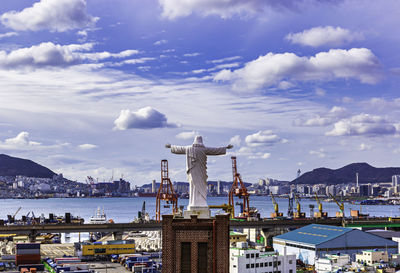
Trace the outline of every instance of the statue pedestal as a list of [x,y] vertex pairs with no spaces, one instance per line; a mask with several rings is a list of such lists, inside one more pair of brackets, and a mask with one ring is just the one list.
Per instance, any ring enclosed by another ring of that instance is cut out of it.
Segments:
[[210,209],[207,207],[209,206],[188,206],[187,210],[184,211],[184,218],[186,218],[190,219],[190,216],[193,215],[197,215],[198,218],[210,218],[211,216]]

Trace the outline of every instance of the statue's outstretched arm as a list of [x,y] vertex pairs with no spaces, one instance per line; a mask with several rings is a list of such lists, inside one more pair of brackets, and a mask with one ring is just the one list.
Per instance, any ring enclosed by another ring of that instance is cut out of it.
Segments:
[[186,154],[186,146],[180,146],[174,145],[170,145],[171,151],[171,153],[178,154]]
[[219,147],[215,148],[211,147],[206,147],[206,149],[205,153],[208,155],[222,155],[226,154],[226,149],[230,149],[234,146],[233,145],[229,145],[225,147]]

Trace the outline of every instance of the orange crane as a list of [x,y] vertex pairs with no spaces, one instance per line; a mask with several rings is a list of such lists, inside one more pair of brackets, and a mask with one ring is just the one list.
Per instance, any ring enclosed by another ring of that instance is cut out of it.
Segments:
[[172,204],[173,208],[173,214],[176,214],[178,211],[178,200],[177,196],[174,191],[172,184],[172,183],[169,177],[168,166],[168,161],[166,160],[162,160],[161,163],[161,181],[160,186],[157,193],[156,200],[156,221],[160,221],[161,219],[161,200],[166,201],[168,205],[169,204]]
[[234,196],[236,196],[243,200],[243,216],[245,217],[249,217],[250,215],[249,198],[250,194],[248,193],[246,188],[242,180],[240,175],[237,171],[236,157],[233,156],[232,158],[231,156],[232,162],[233,183],[229,193],[229,205],[233,207],[233,215],[235,215],[234,210],[235,203],[234,202]]

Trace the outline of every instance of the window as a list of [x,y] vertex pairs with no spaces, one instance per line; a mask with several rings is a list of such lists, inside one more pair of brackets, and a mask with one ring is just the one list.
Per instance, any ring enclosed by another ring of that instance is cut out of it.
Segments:
[[250,254],[246,254],[246,258],[250,258]]
[[259,263],[256,263],[256,268],[260,267],[259,266]]
[[289,260],[289,264],[292,264],[294,262],[291,260]]
[[272,266],[272,262],[269,262],[269,266]]
[[259,258],[259,253],[256,253],[256,258]]
[[254,258],[254,253],[252,253],[251,256],[251,258]]
[[277,267],[277,262],[275,260],[273,263],[274,268],[275,267]]
[[250,268],[250,264],[246,264],[246,268]]
[[251,264],[251,268],[254,268],[255,266],[255,264]]
[[290,268],[289,273],[293,273],[293,270],[291,269]]
[[233,268],[236,268],[236,265],[233,265]]
[[260,263],[260,267],[263,267],[264,263]]
[[279,267],[281,265],[281,261],[280,261],[277,262]]
[[203,242],[199,242],[201,243],[198,243],[198,272],[207,272],[208,270],[208,244]]
[[190,273],[191,271],[191,243],[189,242],[182,242],[181,245],[181,272],[184,273]]
[[265,267],[268,267],[268,262],[265,262]]

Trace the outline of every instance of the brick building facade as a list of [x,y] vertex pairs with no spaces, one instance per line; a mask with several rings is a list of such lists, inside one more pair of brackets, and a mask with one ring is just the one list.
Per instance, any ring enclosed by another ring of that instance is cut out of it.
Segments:
[[162,259],[163,269],[163,273],[190,273],[188,272],[201,273],[209,272],[216,273],[229,273],[229,215],[218,215],[214,218],[200,219],[195,215],[191,215],[191,219],[181,218],[175,218],[171,215],[163,215],[162,228],[162,234],[163,254]]

